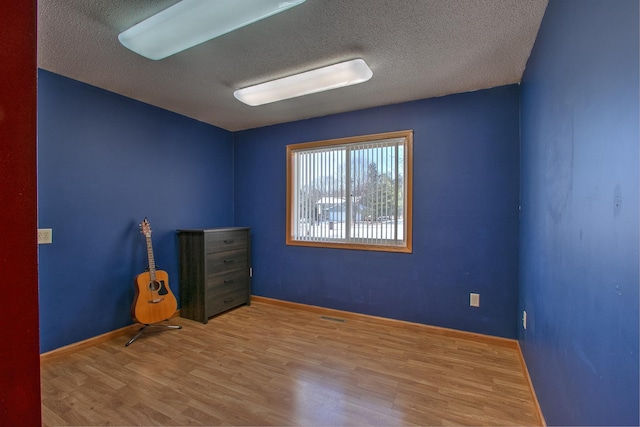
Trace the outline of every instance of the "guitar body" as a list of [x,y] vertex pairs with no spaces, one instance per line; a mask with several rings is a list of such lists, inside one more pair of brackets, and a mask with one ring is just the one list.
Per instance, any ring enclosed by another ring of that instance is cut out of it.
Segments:
[[141,229],[141,233],[145,236],[149,266],[148,270],[136,276],[135,281],[136,290],[134,300],[131,309],[131,316],[137,322],[144,324],[150,324],[159,322],[170,318],[177,311],[177,301],[169,287],[168,274],[162,270],[156,270],[151,239],[151,229],[148,221],[146,217],[140,225]]
[[136,290],[136,294],[132,305],[131,312],[132,318],[136,321],[143,324],[151,324],[165,320],[173,316],[177,309],[177,301],[174,295],[169,288],[168,274],[162,270],[155,270],[156,279],[152,280],[150,272],[146,271],[136,276],[135,280]]

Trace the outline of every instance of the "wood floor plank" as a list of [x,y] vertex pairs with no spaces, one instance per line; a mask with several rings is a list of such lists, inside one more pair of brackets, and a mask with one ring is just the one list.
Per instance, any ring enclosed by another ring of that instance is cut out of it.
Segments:
[[155,331],[144,334],[128,348],[123,346],[130,336],[118,336],[56,355],[50,352],[42,362],[42,416],[44,426],[63,425],[309,425],[345,426],[356,425],[541,425],[516,345],[461,333],[365,318],[346,313],[324,315],[318,311],[257,301],[212,318],[207,325],[181,318],[171,319],[171,323],[183,326],[182,330]]

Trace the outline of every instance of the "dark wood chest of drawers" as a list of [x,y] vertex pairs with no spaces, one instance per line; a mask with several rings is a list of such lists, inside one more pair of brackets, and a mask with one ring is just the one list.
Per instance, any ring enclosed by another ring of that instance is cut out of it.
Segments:
[[206,323],[210,317],[242,304],[250,305],[250,228],[217,228],[215,229],[178,230],[179,244],[179,272],[181,308],[180,316]]

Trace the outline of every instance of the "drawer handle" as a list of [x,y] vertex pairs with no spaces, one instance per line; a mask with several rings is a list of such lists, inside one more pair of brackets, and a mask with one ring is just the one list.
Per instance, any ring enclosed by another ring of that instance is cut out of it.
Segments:
[[235,261],[232,259],[230,260],[226,260],[222,261],[226,264],[228,263],[232,263]]
[[233,298],[228,298],[224,300],[224,302],[225,304],[233,301],[235,299]]
[[234,243],[234,240],[225,240],[223,241],[225,244],[229,244]]
[[224,282],[222,283],[226,284],[234,282],[234,279],[230,279],[232,280],[224,280]]

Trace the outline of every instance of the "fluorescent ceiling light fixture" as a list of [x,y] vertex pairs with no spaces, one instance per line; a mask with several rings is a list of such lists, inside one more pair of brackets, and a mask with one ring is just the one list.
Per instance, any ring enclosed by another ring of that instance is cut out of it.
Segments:
[[355,59],[344,62],[259,84],[234,91],[234,96],[240,101],[251,106],[256,106],[296,97],[367,82],[374,74],[363,59]]
[[183,0],[174,5],[154,15],[119,34],[118,38],[122,45],[135,52],[150,59],[159,60],[260,20],[303,3],[304,0]]

